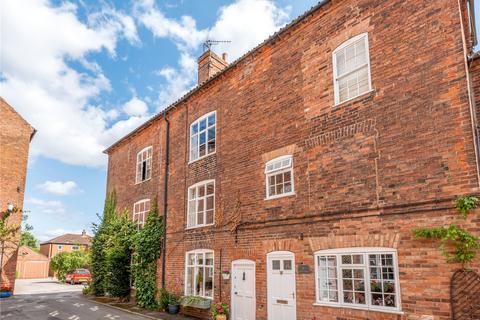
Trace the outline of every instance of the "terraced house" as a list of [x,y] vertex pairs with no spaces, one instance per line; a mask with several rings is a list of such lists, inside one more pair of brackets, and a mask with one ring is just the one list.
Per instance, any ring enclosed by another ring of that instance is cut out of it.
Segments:
[[[451,278],[460,265],[448,263],[439,251],[437,241],[415,239],[412,235],[413,228],[446,225],[453,222],[475,234],[480,234],[480,222],[477,210],[465,220],[459,220],[453,202],[458,196],[478,194],[479,187],[477,107],[480,103],[480,60],[472,49],[476,43],[474,24],[473,1],[377,0],[333,0],[321,2],[245,55],[230,64],[210,50],[199,58],[199,84],[179,100],[107,149],[109,160],[107,190],[116,189],[119,207],[129,209],[134,220],[141,226],[155,197],[167,227],[164,252],[158,264],[158,285],[181,295],[194,295],[231,304],[231,319],[451,319],[455,312],[474,312],[478,300],[456,305],[450,290]],[[183,312],[207,318],[207,310],[187,308]],[[478,257],[470,267],[478,272],[480,264]]]

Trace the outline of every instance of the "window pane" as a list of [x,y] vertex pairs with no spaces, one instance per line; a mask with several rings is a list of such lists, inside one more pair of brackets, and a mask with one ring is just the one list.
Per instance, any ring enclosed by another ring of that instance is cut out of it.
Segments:
[[206,212],[206,224],[212,224],[214,222],[213,219],[214,214],[213,210],[210,210]]
[[196,294],[200,296],[204,296],[204,289],[203,287],[205,282],[204,273],[204,267],[198,267],[198,271],[196,281]]
[[276,194],[278,195],[283,193],[283,186],[282,184],[278,184],[277,186],[276,184]]
[[286,270],[292,270],[292,261],[290,260],[283,260],[283,269]]
[[272,260],[272,269],[275,270],[280,270],[280,260]]
[[209,210],[213,210],[214,204],[214,200],[213,196],[209,196],[206,201],[206,209]]
[[187,267],[186,293],[188,295],[192,295],[194,294],[193,290],[194,286],[194,267]]
[[213,128],[209,128],[208,131],[208,141],[214,140],[215,138],[215,127],[211,127]]
[[197,253],[196,256],[197,261],[196,259],[197,266],[198,265],[203,265],[204,263],[204,254],[202,253]]
[[210,126],[214,125],[216,121],[215,120],[215,113],[211,115],[208,118],[208,126]]
[[206,129],[206,119],[204,119],[200,121],[199,128],[200,133],[201,131]]
[[199,199],[197,203],[197,212],[203,212],[204,210],[204,199]]
[[207,183],[207,189],[206,194],[209,195],[213,195],[214,193],[214,185],[213,183],[209,183],[208,185]]
[[351,264],[352,262],[351,255],[342,255],[342,264]]
[[201,185],[197,187],[198,191],[199,198],[200,197],[206,196],[205,195],[205,185]]
[[275,195],[275,186],[270,186],[269,189],[269,196],[271,196]]
[[284,188],[285,193],[293,192],[292,191],[291,183],[289,182],[287,183],[285,183]]
[[192,125],[191,133],[194,134],[198,133],[198,123],[196,123]]
[[213,268],[209,267],[208,267],[206,268],[205,269],[206,273],[205,278],[205,296],[208,297],[213,297]]
[[363,264],[363,255],[353,255],[352,258],[353,264]]
[[211,140],[213,141],[209,141],[208,144],[208,148],[207,153],[209,154],[215,152],[215,147],[216,143],[215,140]]
[[213,265],[213,253],[209,252],[211,253],[206,253],[205,255],[206,265]]
[[202,157],[206,155],[206,146],[207,145],[204,144],[200,145],[199,150],[199,157]]
[[199,211],[198,213],[197,211],[197,225],[201,225],[204,224],[204,213],[203,211]]

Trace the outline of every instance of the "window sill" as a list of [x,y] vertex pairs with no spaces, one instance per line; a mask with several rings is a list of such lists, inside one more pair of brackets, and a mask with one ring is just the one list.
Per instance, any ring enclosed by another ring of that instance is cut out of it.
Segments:
[[194,160],[189,160],[188,164],[186,165],[190,165],[200,160],[204,159],[208,157],[216,154],[216,150],[213,152],[198,158]]
[[197,226],[187,227],[186,226],[185,230],[191,230],[198,229],[206,227],[213,226],[216,224],[214,223],[210,223],[212,224],[206,224]]
[[375,89],[371,89],[360,95],[353,97],[341,102],[335,103],[333,107],[334,108],[336,109],[344,105],[355,102],[358,100],[362,100],[361,99],[366,97],[367,96],[373,95],[373,94],[375,91]]
[[342,308],[347,309],[351,309],[367,311],[378,312],[394,314],[402,315],[405,313],[402,311],[398,310],[378,309],[379,308],[364,307],[352,305],[342,305],[331,303],[322,303],[317,302],[313,303],[314,306],[327,307]]
[[135,185],[139,185],[145,182],[147,182],[151,180],[151,177],[147,179],[142,181],[136,182]]
[[291,193],[280,194],[282,195],[277,195],[269,197],[264,198],[265,201],[270,200],[278,199],[280,198],[294,196],[297,194],[294,192],[289,192]]

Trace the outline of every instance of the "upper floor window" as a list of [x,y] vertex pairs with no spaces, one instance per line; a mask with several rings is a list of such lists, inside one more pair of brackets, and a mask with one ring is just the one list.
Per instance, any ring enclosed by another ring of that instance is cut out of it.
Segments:
[[136,183],[140,183],[144,181],[148,180],[151,178],[152,158],[152,146],[145,148],[138,153],[137,155],[136,178]]
[[139,201],[134,204],[133,211],[133,220],[139,230],[140,229],[144,227],[146,216],[150,210],[150,201],[149,199],[145,199]]
[[188,202],[187,225],[188,228],[199,227],[214,224],[214,219],[215,185],[214,180],[199,182],[188,189]]
[[266,183],[266,189],[267,199],[280,197],[294,194],[293,173],[293,159],[291,155],[279,157],[268,162],[265,167]]
[[196,250],[187,252],[185,265],[186,269],[185,276],[185,296],[198,296],[206,298],[213,298],[214,260],[214,252],[211,250],[205,250]]
[[322,304],[380,310],[400,311],[400,298],[398,274],[398,269],[396,259],[396,250],[388,248],[349,248],[345,249],[322,250],[315,253],[316,293],[317,303]]
[[194,161],[206,156],[215,152],[216,148],[216,110],[203,116],[191,124],[190,129],[190,162]]
[[368,34],[364,33],[350,39],[337,48],[333,53],[334,82],[335,104],[339,104],[346,101],[361,95],[371,90],[371,84],[370,65],[368,39]]

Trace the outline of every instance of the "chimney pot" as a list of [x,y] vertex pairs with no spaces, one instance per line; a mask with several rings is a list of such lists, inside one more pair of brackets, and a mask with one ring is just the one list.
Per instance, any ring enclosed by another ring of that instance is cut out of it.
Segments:
[[226,62],[227,62],[227,59],[228,55],[225,51],[222,55],[222,59]]
[[84,228],[82,231],[82,236],[86,236],[86,232]]

